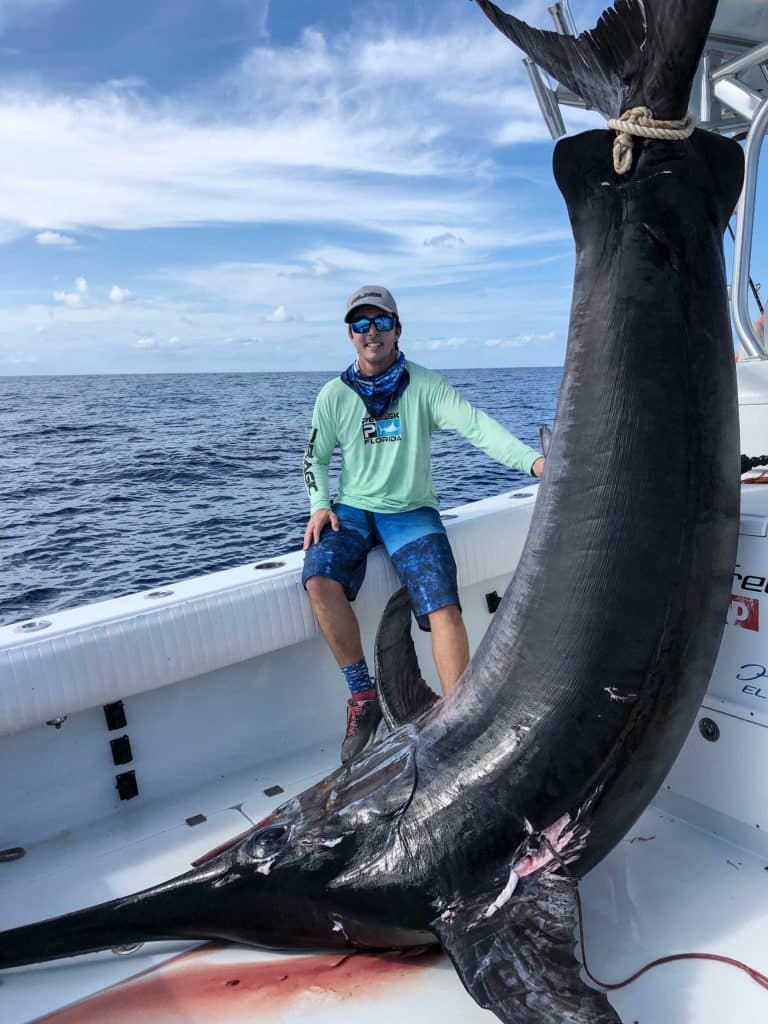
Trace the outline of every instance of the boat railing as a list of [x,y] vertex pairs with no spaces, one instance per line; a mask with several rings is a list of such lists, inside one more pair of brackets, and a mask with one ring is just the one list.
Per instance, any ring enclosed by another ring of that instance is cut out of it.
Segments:
[[768,123],[768,98],[738,79],[738,75],[756,68],[763,70],[768,56],[768,44],[763,43],[711,71],[710,78],[714,94],[720,102],[741,114],[749,123],[745,145],[745,176],[744,185],[737,209],[737,226],[734,247],[733,278],[731,292],[732,313],[735,330],[747,355],[754,358],[768,359],[768,354],[756,332],[749,311],[749,292],[759,163]]
[[[749,293],[758,172],[761,150],[768,124],[768,43],[715,33],[709,37],[702,60],[698,87],[695,91],[693,106],[699,124],[707,130],[745,140],[745,185],[738,205],[731,293],[732,320],[738,339],[749,357],[764,360],[768,359],[768,353],[756,331],[749,312]],[[566,134],[561,107],[586,107],[585,103],[562,85],[550,81],[549,76],[534,62],[526,57],[524,61],[542,115],[553,138],[557,139]],[[548,8],[557,32],[564,35],[576,35],[577,31],[567,0],[561,0]]]

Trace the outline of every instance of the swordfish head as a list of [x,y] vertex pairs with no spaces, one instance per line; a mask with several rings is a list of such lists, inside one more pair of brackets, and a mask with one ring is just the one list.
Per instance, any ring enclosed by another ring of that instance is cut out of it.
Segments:
[[374,749],[282,806],[247,833],[196,861],[191,870],[162,884],[132,895],[0,934],[0,969],[148,941],[178,939],[228,940],[270,948],[405,947],[436,941],[433,933],[424,930],[429,920],[423,887],[413,878],[397,832],[398,817],[411,800],[415,784],[413,728],[399,730]]

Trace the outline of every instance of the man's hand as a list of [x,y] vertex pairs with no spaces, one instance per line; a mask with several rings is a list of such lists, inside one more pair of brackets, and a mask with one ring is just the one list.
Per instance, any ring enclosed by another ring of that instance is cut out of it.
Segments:
[[533,477],[541,477],[543,473],[545,465],[545,458],[541,455],[533,464],[531,470]]
[[319,541],[324,530],[329,524],[335,532],[339,532],[339,523],[337,515],[329,509],[320,509],[312,515],[307,526],[304,537],[303,550],[306,551],[313,544]]

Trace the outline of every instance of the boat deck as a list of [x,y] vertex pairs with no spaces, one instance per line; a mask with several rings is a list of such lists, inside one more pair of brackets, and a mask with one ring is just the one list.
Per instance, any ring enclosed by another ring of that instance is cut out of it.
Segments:
[[[311,1022],[367,1020],[420,1019],[424,1013],[437,1014],[448,1024],[486,1022],[491,1018],[466,995],[447,958],[436,951],[417,956],[388,955],[274,954],[238,947],[165,943],[145,946],[123,955],[107,952],[4,973],[0,987],[0,1020],[8,1024],[44,1019],[61,1024],[132,1024],[149,1019],[155,1024],[218,1022]],[[621,980],[654,958],[680,952],[713,952],[739,959],[768,974],[764,938],[768,930],[768,860],[682,821],[656,803],[619,846],[582,884],[588,963],[595,975],[608,982]],[[0,927],[11,927],[133,892],[184,871],[195,859],[247,829],[287,797],[318,780],[336,766],[337,750],[324,745],[263,765],[156,806],[150,806],[31,846],[21,860],[0,864]],[[611,997],[625,1024],[723,1024],[738,1005],[740,1022],[764,1021],[768,1013],[768,993],[737,969],[712,962],[688,961],[659,967]]]

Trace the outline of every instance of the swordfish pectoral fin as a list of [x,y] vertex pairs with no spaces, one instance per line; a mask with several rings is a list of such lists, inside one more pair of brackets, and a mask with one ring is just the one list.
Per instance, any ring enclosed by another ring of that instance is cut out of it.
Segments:
[[576,881],[538,872],[520,879],[514,887],[508,882],[504,889],[492,886],[452,906],[433,922],[432,927],[452,961],[463,983],[478,1004],[490,1010],[505,1024],[620,1024],[620,1019],[603,992],[587,986],[580,976],[580,966],[574,954],[577,912]]
[[414,720],[436,703],[440,698],[426,683],[422,677],[411,633],[411,604],[407,589],[403,587],[390,598],[386,606],[378,628],[375,644],[375,669],[379,701],[385,721],[391,730]]
[[552,439],[552,429],[545,425],[541,425],[539,431],[540,443],[543,455],[546,457],[549,453]]

